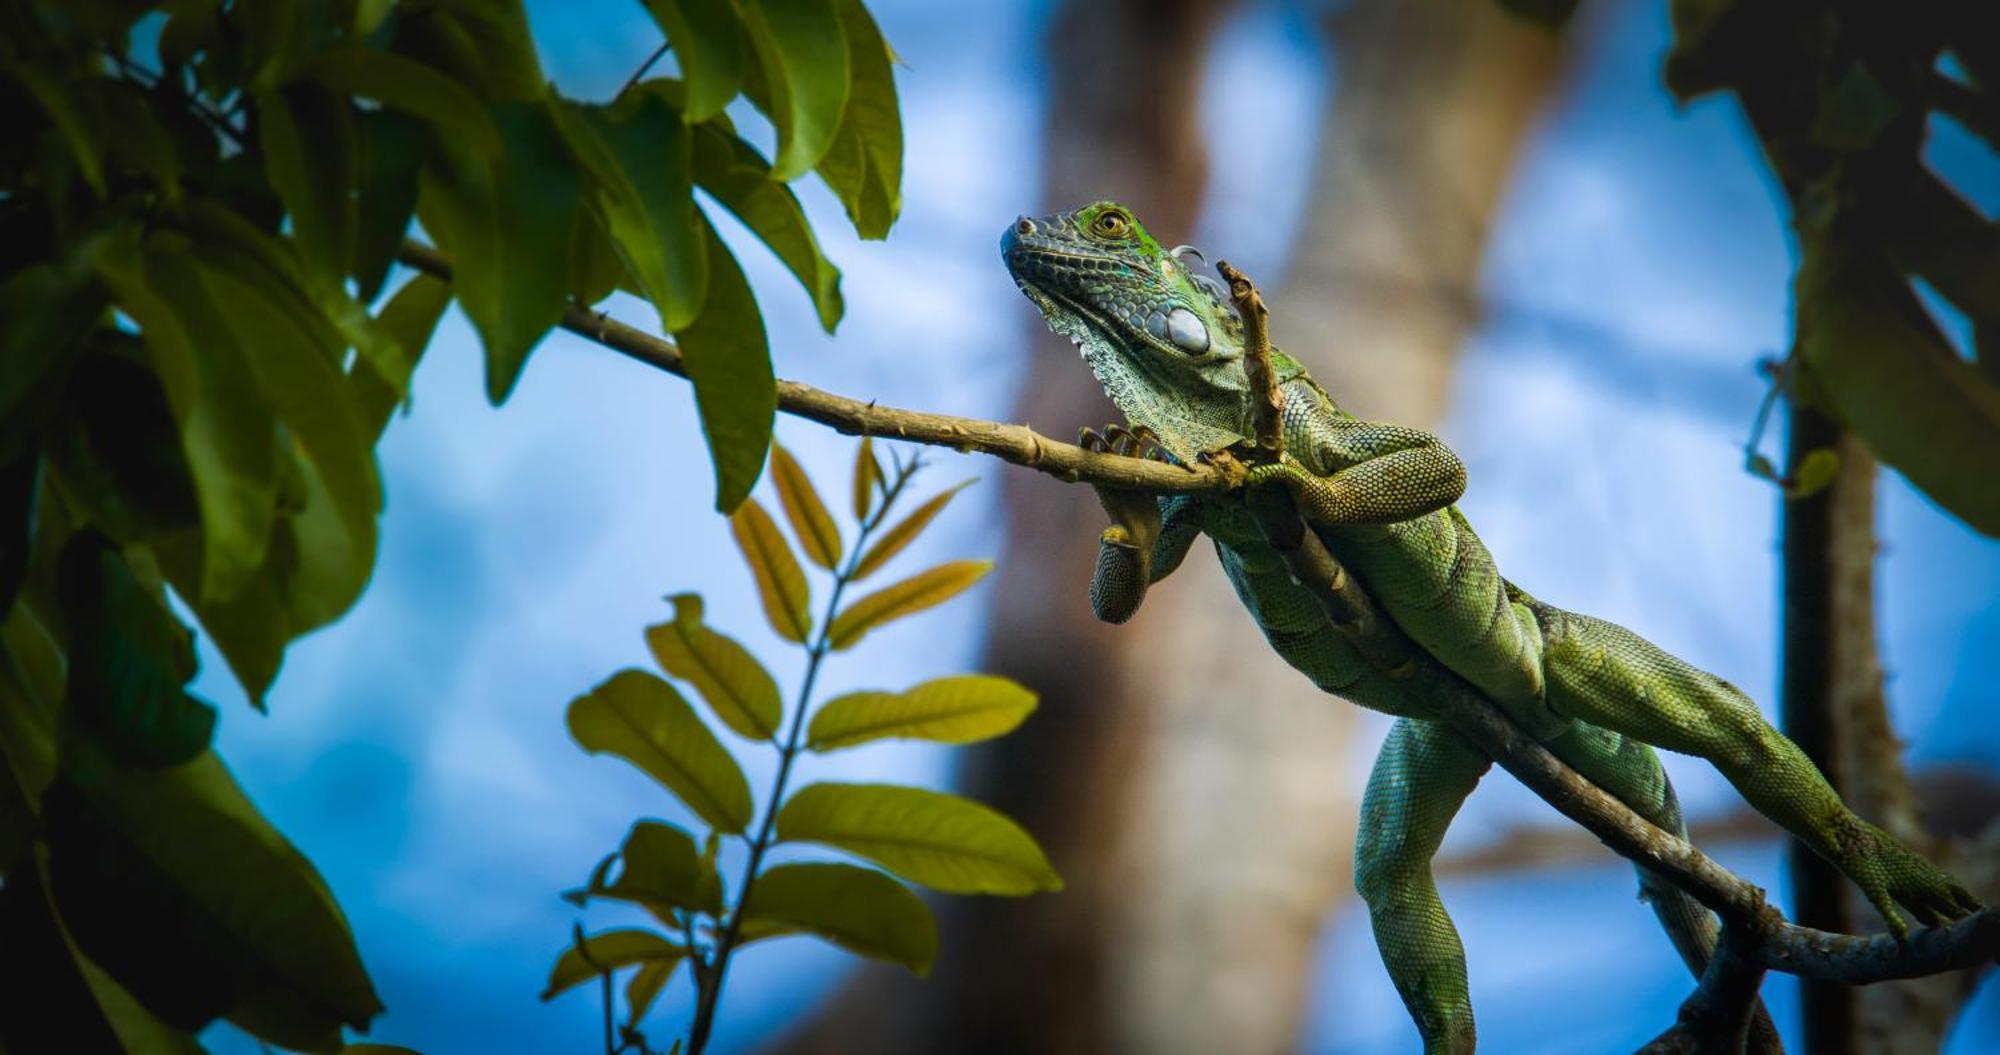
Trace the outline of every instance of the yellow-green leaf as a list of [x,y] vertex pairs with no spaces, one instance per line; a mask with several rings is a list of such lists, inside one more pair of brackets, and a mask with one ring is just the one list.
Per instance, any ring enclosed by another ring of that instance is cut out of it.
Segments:
[[938,566],[859,599],[835,616],[828,630],[828,640],[835,650],[850,648],[872,629],[890,621],[941,604],[978,582],[993,567],[990,561],[959,560]]
[[[634,824],[617,854],[604,860],[583,889],[566,893],[564,897],[580,905],[592,897],[625,901],[653,908],[663,914],[674,907],[716,914],[722,905],[719,879],[711,869],[704,868],[691,836],[676,826],[653,820],[642,820]],[[620,865],[617,880],[609,880],[609,866],[615,861]]]
[[351,271],[356,283],[356,299],[371,304],[380,292],[413,218],[419,187],[419,174],[427,146],[424,127],[417,119],[395,110],[377,109],[363,115],[360,122],[365,159],[356,194],[356,227]]
[[707,298],[693,324],[675,333],[696,397],[697,408],[716,472],[718,512],[733,513],[748,495],[766,460],[777,403],[776,386],[764,325],[755,297],[735,260],[707,220],[696,213],[706,241],[710,273]]
[[951,794],[895,785],[822,783],[802,788],[785,803],[775,822],[780,840],[818,842],[867,858],[911,881],[946,893],[1019,895],[1061,889],[1061,881],[1034,840],[1010,819],[986,806]]
[[646,628],[645,637],[657,660],[667,672],[692,684],[722,722],[739,734],[752,739],[769,740],[780,724],[782,707],[777,684],[752,654],[732,639],[703,625],[703,602],[698,594],[682,593],[669,598],[676,612],[671,620]]
[[883,476],[880,465],[874,456],[871,437],[864,435],[858,447],[852,481],[852,499],[854,515],[857,523],[865,523],[874,508],[874,503],[882,485]]
[[885,238],[900,210],[900,184],[902,172],[903,134],[892,66],[894,56],[861,0],[835,0],[847,37],[852,88],[838,133],[816,169],[842,203],[857,234],[866,239]]
[[574,942],[558,956],[540,1000],[547,1001],[566,990],[595,978],[603,971],[613,971],[636,964],[677,962],[687,954],[685,948],[653,932],[635,929],[615,929],[584,938],[580,949]]
[[784,639],[797,643],[805,643],[812,629],[809,589],[803,573],[788,545],[767,513],[755,499],[747,499],[730,518],[732,533],[754,576],[766,615],[774,630]]
[[302,259],[317,280],[333,286],[345,281],[354,251],[357,216],[349,189],[359,181],[360,145],[350,104],[322,85],[307,81],[256,95],[256,109],[267,177],[286,207]]
[[845,551],[839,530],[806,473],[796,460],[782,445],[773,443],[771,455],[772,478],[782,506],[807,558],[823,569],[834,570]]
[[641,964],[628,981],[626,989],[628,1024],[635,1026],[645,1016],[681,961],[679,957],[673,959],[649,961]]
[[774,866],[757,876],[744,909],[745,923],[774,924],[818,935],[851,952],[903,966],[920,976],[928,974],[937,949],[937,928],[929,908],[908,888],[875,870],[837,863],[799,863]]
[[431,124],[442,139],[472,149],[490,159],[502,153],[500,133],[482,103],[459,82],[421,62],[372,48],[342,47],[323,51],[297,68],[297,77],[312,79],[338,93],[356,95],[377,100],[385,106],[408,113]]
[[[966,481],[929,499],[883,534],[862,556],[857,565],[854,580],[859,581],[879,569],[913,541],[945,507],[955,494],[972,481]],[[880,470],[878,465],[873,471],[879,476]],[[860,485],[856,483],[858,503]]]
[[[377,317],[377,325],[386,336],[403,350],[399,361],[413,367],[427,347],[452,294],[450,283],[429,274],[416,275],[392,296]],[[366,431],[378,440],[396,407],[404,401],[409,379],[407,371],[388,376],[373,360],[357,357],[349,372]]]
[[824,704],[813,717],[808,733],[808,746],[815,751],[830,751],[884,738],[922,739],[957,745],[1003,735],[1018,726],[1036,707],[1036,695],[1017,683],[1002,677],[972,674],[930,680],[901,693],[863,691],[844,695]]
[[573,737],[589,753],[608,752],[625,759],[675,794],[706,822],[723,832],[740,833],[748,826],[752,808],[747,782],[735,761],[671,684],[657,676],[638,670],[622,670],[570,704],[567,723]]
[[788,182],[810,171],[827,151],[839,129],[850,90],[849,54],[843,24],[831,0],[744,0],[739,9],[765,91],[752,94],[778,131],[778,151],[773,177]]
[[718,114],[738,94],[744,74],[745,48],[741,26],[731,4],[714,0],[645,0],[645,5],[671,45],[686,83],[689,120],[700,121]]

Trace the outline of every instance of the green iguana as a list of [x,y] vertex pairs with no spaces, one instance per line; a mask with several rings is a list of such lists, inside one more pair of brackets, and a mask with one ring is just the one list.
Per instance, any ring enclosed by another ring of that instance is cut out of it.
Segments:
[[[1546,605],[1507,581],[1455,503],[1468,482],[1462,461],[1434,436],[1414,428],[1364,421],[1347,413],[1290,357],[1273,352],[1282,400],[1283,458],[1248,470],[1245,487],[1285,486],[1310,527],[1417,646],[1482,691],[1565,762],[1668,832],[1684,832],[1679,806],[1652,747],[1702,756],[1756,806],[1853,879],[1899,937],[1908,933],[1898,902],[1927,924],[1960,917],[1979,908],[1969,892],[1910,848],[1855,815],[1797,746],[1768,724],[1744,693],[1615,624]],[[1356,848],[1356,885],[1369,907],[1379,951],[1431,1054],[1470,1052],[1475,1038],[1462,946],[1431,877],[1430,861],[1455,814],[1490,762],[1444,723],[1435,702],[1410,695],[1355,654],[1254,524],[1241,491],[1167,496],[1099,489],[1114,524],[1104,532],[1089,595],[1098,618],[1116,623],[1132,617],[1149,586],[1175,570],[1199,534],[1207,533],[1237,594],[1277,653],[1321,689],[1397,717],[1367,784]],[[1070,213],[1016,220],[1000,242],[1007,268],[1054,332],[1071,340],[1133,427],[1096,442],[1129,454],[1156,445],[1184,464],[1251,442],[1253,402],[1243,354],[1243,326],[1219,285],[1190,269],[1187,246],[1164,250],[1125,208],[1103,201]],[[1699,974],[1714,946],[1718,924],[1694,899],[1642,869],[1640,883],[1689,967]]]

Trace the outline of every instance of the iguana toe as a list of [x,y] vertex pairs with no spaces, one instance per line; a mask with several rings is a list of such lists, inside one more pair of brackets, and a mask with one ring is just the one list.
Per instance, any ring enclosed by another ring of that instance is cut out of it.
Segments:
[[1980,902],[1968,890],[1941,869],[1884,830],[1861,821],[1857,829],[1841,840],[1840,859],[1835,862],[1861,889],[1887,923],[1889,929],[1900,941],[1908,937],[1908,924],[1897,910],[1898,904],[1911,913],[1922,925],[1933,926],[1951,921],[1980,910]]

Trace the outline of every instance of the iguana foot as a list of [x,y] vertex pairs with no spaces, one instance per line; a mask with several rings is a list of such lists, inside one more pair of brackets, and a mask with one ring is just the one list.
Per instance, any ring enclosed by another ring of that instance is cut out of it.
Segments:
[[1106,425],[1102,433],[1086,427],[1079,430],[1079,445],[1094,452],[1164,461],[1170,460],[1157,435],[1145,426],[1129,427],[1114,423]]
[[1924,925],[1935,925],[1963,917],[1983,908],[1979,900],[1944,871],[1880,828],[1854,817],[1850,827],[1836,835],[1833,863],[1859,886],[1899,940],[1908,938],[1908,925],[1896,908],[1898,904],[1909,910]]
[[1245,479],[1245,487],[1259,487],[1274,484],[1282,485],[1288,490],[1299,511],[1310,519],[1323,524],[1337,524],[1350,523],[1356,520],[1352,489],[1333,479],[1315,475],[1297,464],[1286,462],[1260,464],[1250,468]]

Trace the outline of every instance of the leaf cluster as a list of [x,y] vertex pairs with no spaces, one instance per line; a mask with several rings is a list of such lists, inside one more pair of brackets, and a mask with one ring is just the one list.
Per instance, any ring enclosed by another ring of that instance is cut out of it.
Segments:
[[[815,702],[811,688],[823,660],[891,621],[942,603],[975,584],[991,567],[986,561],[952,561],[909,576],[842,605],[845,589],[883,568],[933,520],[959,488],[938,493],[887,525],[917,465],[899,463],[885,473],[866,438],[860,445],[852,484],[852,547],[806,472],[782,446],[772,448],[771,480],[792,539],[757,499],[747,500],[729,522],[772,630],[804,652],[805,669],[797,701],[787,715],[776,680],[750,651],[704,622],[704,605],[694,593],[669,596],[673,617],[646,629],[645,639],[662,674],[634,668],[617,672],[569,705],[568,728],[582,748],[619,757],[652,778],[707,828],[701,837],[660,819],[639,820],[619,850],[600,861],[583,887],[566,895],[580,905],[593,897],[639,905],[665,928],[578,933],[553,967],[544,999],[597,978],[609,995],[610,975],[629,967],[621,1036],[645,1051],[638,1024],[682,962],[688,963],[697,1008],[688,1051],[701,1051],[730,958],[745,945],[787,935],[814,935],[854,952],[926,974],[935,956],[938,934],[929,908],[904,882],[946,893],[1020,895],[1059,889],[1061,882],[1034,839],[1001,813],[956,795],[897,785],[818,782],[787,792],[795,760],[895,737],[958,744],[1004,735],[1029,716],[1035,694],[1005,678],[972,674],[934,679],[899,692],[862,690]],[[743,770],[677,684],[686,686],[730,733],[778,752],[778,772],[759,819]],[[765,851],[780,843],[813,844],[845,852],[877,867],[839,861],[803,861],[764,866]],[[748,852],[733,898],[717,864],[726,839],[741,839]],[[831,581],[825,616],[815,621],[810,581],[799,555]]]
[[[817,172],[864,237],[882,238],[898,212],[902,141],[889,49],[860,0],[654,0],[647,4],[678,74],[638,79],[608,102],[567,97],[546,80],[520,0],[165,0],[0,0],[0,366],[0,915],[7,917],[7,955],[50,983],[49,1000],[13,992],[0,1018],[0,1048],[61,1034],[75,1047],[179,1050],[218,1017],[283,1047],[331,1051],[381,1010],[344,918],[315,869],[253,808],[210,747],[217,712],[185,689],[196,673],[191,614],[260,709],[290,641],[346,612],[372,574],[383,495],[375,450],[446,307],[455,300],[482,339],[490,399],[504,401],[536,346],[567,309],[625,290],[649,300],[686,355],[726,509],[743,499],[765,459],[775,395],[761,311],[710,210],[730,211],[797,277],[828,330],[842,317],[840,280],[787,182]],[[454,256],[455,274],[392,283],[394,261],[415,221]],[[776,127],[777,157],[767,161],[725,111],[739,97]]]
[[[2000,51],[1989,6],[1938,0],[1892,6],[1846,0],[1818,5],[1759,4],[1743,0],[1674,0],[1675,43],[1666,64],[1667,85],[1684,100],[1719,90],[1736,94],[1791,205],[1802,257],[1795,277],[1796,345],[1781,378],[1794,396],[1829,412],[1939,504],[1989,536],[2000,533],[2000,373],[2000,225],[1983,215],[1921,157],[1926,138],[1939,120],[1951,122],[2000,149]],[[1918,296],[1920,283],[1971,321],[1971,348],[1957,350]],[[1809,492],[1833,477],[1832,452],[1814,451],[1783,481],[1793,493]],[[1778,480],[1773,464],[1751,451],[1751,471]]]

